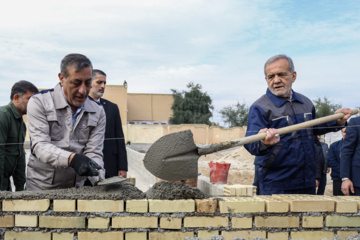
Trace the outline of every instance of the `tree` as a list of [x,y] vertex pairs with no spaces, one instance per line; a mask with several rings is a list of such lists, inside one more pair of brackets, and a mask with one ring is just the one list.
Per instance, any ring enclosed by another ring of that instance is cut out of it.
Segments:
[[326,97],[324,97],[322,101],[321,97],[316,100],[314,100],[316,112],[316,116],[317,118],[326,116],[334,114],[336,110],[342,108],[342,105],[340,104],[334,104]]
[[174,101],[172,107],[173,112],[173,116],[168,120],[172,124],[206,124],[211,125],[209,118],[213,116],[211,110],[213,110],[212,101],[211,97],[205,92],[202,92],[202,86],[191,82],[187,85],[188,91],[179,91],[172,89]]
[[229,127],[242,126],[247,125],[248,117],[249,113],[249,109],[246,105],[245,103],[241,104],[239,102],[235,105],[226,106],[219,111],[224,122],[229,124]]

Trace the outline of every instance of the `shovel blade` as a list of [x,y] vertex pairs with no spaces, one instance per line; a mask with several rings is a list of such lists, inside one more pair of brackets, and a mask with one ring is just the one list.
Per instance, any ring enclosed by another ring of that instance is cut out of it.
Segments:
[[191,178],[196,178],[198,175],[198,149],[194,142],[192,132],[189,130],[179,132],[166,135],[162,137],[152,144],[145,156],[143,161],[146,169],[154,175],[159,178],[170,181],[174,181],[185,180]]

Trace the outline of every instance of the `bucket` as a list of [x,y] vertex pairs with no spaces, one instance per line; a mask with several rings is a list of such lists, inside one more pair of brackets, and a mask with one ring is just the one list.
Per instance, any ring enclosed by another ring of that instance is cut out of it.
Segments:
[[210,181],[213,183],[223,184],[227,183],[228,171],[230,167],[231,164],[230,163],[220,162],[211,162],[213,161],[209,162],[210,170]]

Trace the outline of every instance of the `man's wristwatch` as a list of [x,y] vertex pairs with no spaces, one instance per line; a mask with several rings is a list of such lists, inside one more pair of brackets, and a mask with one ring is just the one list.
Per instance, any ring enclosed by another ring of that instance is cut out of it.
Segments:
[[349,180],[349,178],[342,178],[342,181]]

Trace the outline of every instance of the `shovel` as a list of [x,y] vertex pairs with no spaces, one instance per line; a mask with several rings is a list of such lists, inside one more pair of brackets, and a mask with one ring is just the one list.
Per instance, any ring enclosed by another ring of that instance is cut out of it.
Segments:
[[[187,130],[166,135],[162,137],[152,144],[145,156],[143,162],[147,170],[157,177],[169,181],[177,181],[192,178],[196,178],[198,175],[198,159],[200,156],[235,147],[262,140],[266,138],[266,133],[262,133],[238,139],[205,146],[199,148],[195,145],[192,132]],[[306,128],[309,128],[321,124],[339,119],[344,117],[345,113],[339,113],[308,121],[301,123],[278,129],[279,135],[281,135]],[[359,110],[352,110],[352,115],[357,114]]]

